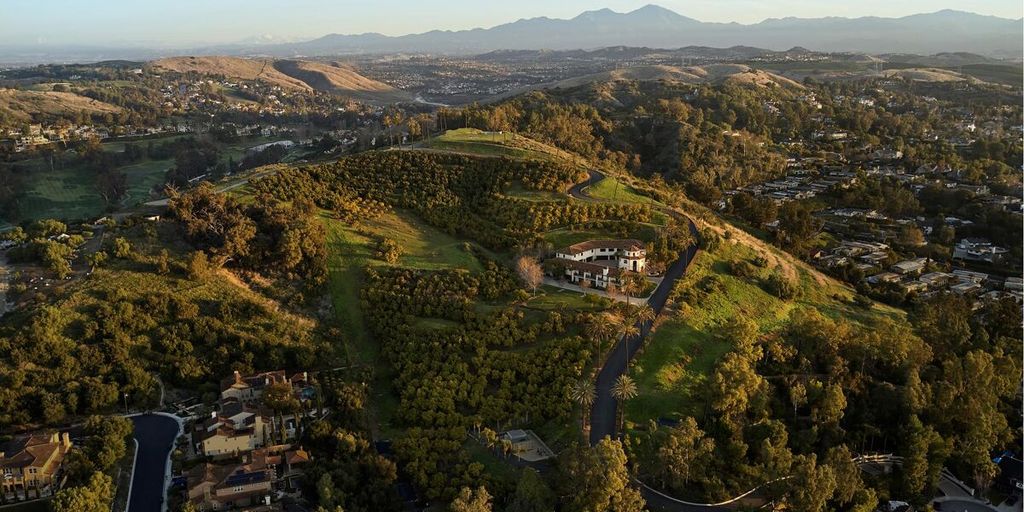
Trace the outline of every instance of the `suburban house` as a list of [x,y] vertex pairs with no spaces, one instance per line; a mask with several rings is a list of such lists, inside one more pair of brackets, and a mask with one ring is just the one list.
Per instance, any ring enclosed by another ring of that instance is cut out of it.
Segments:
[[1009,251],[1005,248],[996,246],[986,240],[969,238],[965,238],[960,240],[953,250],[953,258],[968,261],[980,261],[992,263],[996,263],[1002,260]]
[[646,268],[646,249],[643,241],[632,239],[622,239],[618,240],[594,240],[577,243],[555,251],[555,256],[551,261],[564,267],[565,274],[572,283],[584,282],[597,288],[606,288],[610,284],[618,284],[621,274],[626,271],[643,272]]
[[221,400],[233,398],[244,404],[249,404],[259,401],[266,386],[280,382],[288,382],[286,371],[278,370],[243,377],[238,371],[234,371],[233,377],[221,381]]
[[927,258],[917,258],[913,259],[902,261],[893,265],[890,270],[895,273],[903,275],[920,275],[926,267],[927,262]]
[[0,471],[3,475],[2,488],[4,492],[16,492],[34,488],[38,489],[48,486],[56,482],[64,458],[73,446],[68,432],[60,433],[55,432],[47,434],[33,434],[16,438],[4,445],[0,457]]
[[274,468],[257,463],[218,465],[206,463],[193,467],[188,473],[188,500],[200,511],[222,510],[259,504],[269,505],[273,491],[275,477]]
[[289,378],[283,369],[244,376],[235,371],[232,377],[225,379],[221,382],[221,396],[218,402],[218,410],[205,420],[194,424],[193,439],[197,453],[214,458],[228,458],[251,452],[256,449],[273,444],[275,440],[296,438],[298,421],[294,414],[276,415],[262,403],[263,391],[272,384],[287,383],[300,401],[312,398],[312,389],[308,383],[309,378],[306,372],[298,373]]
[[220,401],[220,411],[213,413],[211,417],[195,426],[194,439],[198,452],[206,456],[215,458],[236,456],[248,452],[265,445],[268,438],[272,433],[273,424],[268,415],[259,410],[246,406],[233,397]]
[[900,282],[900,275],[895,273],[889,272],[883,272],[866,278],[866,281],[873,284],[886,283],[896,283]]
[[919,281],[926,284],[930,288],[934,289],[943,287],[955,281],[956,277],[952,274],[941,272],[930,272],[919,277]]

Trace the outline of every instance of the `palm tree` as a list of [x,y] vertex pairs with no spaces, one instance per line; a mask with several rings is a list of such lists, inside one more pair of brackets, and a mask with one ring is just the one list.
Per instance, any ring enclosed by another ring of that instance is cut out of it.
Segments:
[[631,317],[636,323],[645,324],[655,319],[657,315],[651,306],[647,303],[640,304],[631,311]]
[[619,288],[625,297],[627,306],[630,305],[630,298],[638,289],[638,284],[635,279],[633,273],[629,271],[624,271],[619,278],[620,283]]
[[617,412],[619,416],[619,430],[622,431],[622,424],[624,420],[624,412],[625,402],[638,396],[638,389],[634,380],[624,373],[617,378],[611,389],[611,394],[619,403]]
[[617,315],[616,333],[617,335],[616,339],[622,339],[624,346],[624,355],[626,366],[626,371],[628,371],[629,355],[629,340],[633,337],[638,335],[640,331],[635,322],[630,316],[625,316]]
[[587,427],[587,418],[589,415],[591,407],[596,399],[596,391],[594,386],[589,379],[584,377],[574,383],[570,391],[570,395],[573,401],[580,405],[582,410],[582,429],[585,431]]
[[618,319],[612,314],[606,312],[591,316],[590,320],[585,327],[585,334],[595,340],[598,347],[597,354],[598,358],[596,363],[598,366],[603,358],[603,353],[602,348],[605,343],[614,339],[617,333],[617,329]]

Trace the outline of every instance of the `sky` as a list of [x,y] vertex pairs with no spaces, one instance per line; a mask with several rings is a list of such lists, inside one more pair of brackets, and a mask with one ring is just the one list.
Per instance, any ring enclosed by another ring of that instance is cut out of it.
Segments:
[[[368,32],[398,35],[438,29],[457,30],[491,26],[531,17],[571,18],[583,11],[605,8],[625,12],[641,7],[653,0],[522,0],[504,1],[482,0],[80,0],[0,0],[0,45],[49,44],[105,45],[131,43],[162,47],[238,42],[261,36],[270,36],[278,40],[307,40],[331,33],[354,34]],[[1018,0],[661,0],[652,2],[701,21],[755,23],[767,18],[842,16],[847,17],[870,16],[896,17],[948,8],[1015,19],[1024,17],[1024,4]]]

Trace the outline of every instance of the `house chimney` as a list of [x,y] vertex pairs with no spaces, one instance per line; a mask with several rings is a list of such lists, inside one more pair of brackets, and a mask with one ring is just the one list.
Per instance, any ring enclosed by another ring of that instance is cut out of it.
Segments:
[[235,370],[233,373],[234,378],[234,382],[237,384],[241,384],[242,383],[242,379],[240,375],[239,371]]
[[65,448],[70,448],[72,445],[70,438],[70,436],[68,432],[62,432],[61,437],[62,443]]

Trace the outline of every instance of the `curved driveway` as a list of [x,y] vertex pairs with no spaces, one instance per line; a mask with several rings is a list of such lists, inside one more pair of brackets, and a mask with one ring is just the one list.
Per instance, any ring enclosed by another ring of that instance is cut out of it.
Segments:
[[168,461],[179,433],[179,423],[170,417],[156,414],[142,414],[130,418],[134,424],[134,438],[138,442],[138,446],[127,512],[154,512],[166,510],[166,485],[168,478]]
[[[653,322],[637,323],[639,335],[622,338],[612,350],[598,374],[596,382],[596,398],[591,411],[591,425],[590,440],[591,444],[595,444],[605,437],[615,437],[617,432],[616,418],[617,402],[611,395],[611,389],[615,381],[627,368],[627,361],[634,357],[651,329]],[[690,263],[698,251],[699,233],[693,222],[675,210],[664,208],[663,212],[677,219],[686,221],[695,241],[667,270],[663,279],[647,301],[656,315],[660,315],[675,284],[685,273]],[[732,510],[730,506],[706,505],[683,502],[661,493],[642,484],[641,491],[649,507],[656,510],[665,510],[675,512],[702,512],[724,510]],[[584,189],[603,179],[604,175],[598,171],[590,170],[586,181],[576,184],[567,191],[574,198],[586,201],[595,201],[584,193]],[[734,506],[742,504],[738,501],[730,504]]]

